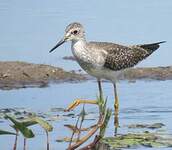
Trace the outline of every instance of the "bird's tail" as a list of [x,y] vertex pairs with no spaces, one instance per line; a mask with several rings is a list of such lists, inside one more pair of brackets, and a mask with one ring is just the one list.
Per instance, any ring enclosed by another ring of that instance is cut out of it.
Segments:
[[148,53],[152,53],[160,47],[160,44],[164,43],[167,41],[162,41],[160,42],[159,42],[148,44],[136,45],[138,46],[148,51],[150,52]]

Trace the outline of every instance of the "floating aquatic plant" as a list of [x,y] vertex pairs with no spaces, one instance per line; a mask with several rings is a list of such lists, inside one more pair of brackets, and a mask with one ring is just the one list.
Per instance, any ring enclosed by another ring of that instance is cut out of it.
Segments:
[[18,120],[14,117],[6,114],[4,117],[6,119],[10,120],[13,124],[11,126],[14,130],[15,128],[16,133],[7,132],[3,131],[0,132],[2,134],[14,134],[16,135],[14,144],[13,149],[14,150],[18,149],[17,148],[17,143],[19,131],[23,136],[24,138],[24,144],[23,149],[26,150],[26,139],[29,138],[33,138],[35,136],[32,130],[27,127],[29,127],[33,125],[39,124],[45,131],[46,132],[47,142],[47,150],[51,149],[49,147],[49,137],[48,133],[52,131],[53,129],[52,125],[51,125],[46,121],[39,117],[36,117],[38,116],[32,114],[32,115],[25,119],[24,119],[21,121]]
[[172,138],[170,137],[166,137],[163,135],[156,133],[145,132],[141,133],[130,133],[123,135],[119,135],[116,137],[107,137],[102,139],[99,145],[98,149],[101,149],[103,146],[103,149],[108,150],[115,149],[132,148],[141,146],[148,147],[160,148],[161,147],[171,147],[172,145]]
[[37,123],[38,124],[45,130],[47,139],[47,150],[51,149],[50,148],[50,147],[49,144],[50,146],[49,141],[49,134],[48,133],[52,131],[53,131],[53,129],[52,125],[51,125],[46,121],[39,117],[35,116],[34,117],[30,117],[31,123],[32,121]]
[[21,122],[19,121],[15,118],[9,115],[5,115],[4,118],[9,120],[14,124],[10,126],[14,128],[12,129],[15,129],[16,133],[15,141],[14,143],[13,150],[16,150],[17,148],[17,144],[18,136],[19,132],[21,132],[24,138],[24,147],[23,149],[25,150],[26,148],[26,139],[29,138],[33,138],[35,136],[31,129],[28,128],[27,125],[35,124],[32,122],[27,122],[29,121],[25,122]]
[[[105,130],[109,121],[112,112],[111,110],[106,108],[106,105],[107,99],[105,100],[101,97],[100,99],[98,96],[97,101],[97,103],[99,111],[99,117],[97,123],[94,124],[89,127],[83,127],[86,114],[85,109],[85,103],[76,121],[75,125],[64,125],[72,131],[72,133],[71,137],[66,137],[62,139],[58,139],[57,141],[63,142],[61,141],[69,142],[68,150],[74,150],[79,147],[89,139],[95,135],[93,142],[92,142],[85,146],[80,149],[85,150],[89,148],[90,149],[94,149],[96,144],[100,139],[104,136]],[[81,137],[81,133],[82,133],[85,132],[87,133],[85,135]],[[94,134],[99,130],[99,134],[97,135]],[[73,137],[77,136],[76,137],[76,138]]]

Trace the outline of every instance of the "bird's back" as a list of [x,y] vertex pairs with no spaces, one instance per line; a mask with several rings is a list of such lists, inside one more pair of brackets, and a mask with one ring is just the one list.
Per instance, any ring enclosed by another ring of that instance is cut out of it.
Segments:
[[125,46],[117,44],[104,42],[89,42],[88,47],[90,47],[92,49],[96,49],[102,51],[105,58],[104,67],[112,70],[116,71],[132,67],[136,65],[139,62],[146,58],[150,55],[156,50],[158,49],[160,44],[165,42],[163,41],[164,42],[159,42],[155,43],[138,45],[129,46]]

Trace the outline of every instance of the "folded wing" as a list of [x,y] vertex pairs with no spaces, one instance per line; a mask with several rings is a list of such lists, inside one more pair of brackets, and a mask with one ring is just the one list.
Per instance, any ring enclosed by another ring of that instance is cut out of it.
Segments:
[[155,43],[139,45],[127,46],[123,46],[114,44],[114,46],[111,46],[111,48],[107,50],[107,55],[105,61],[104,67],[108,68],[112,70],[116,71],[132,67],[139,63],[141,61],[146,58],[150,55],[156,50],[159,48],[159,44],[166,42],[164,41]]

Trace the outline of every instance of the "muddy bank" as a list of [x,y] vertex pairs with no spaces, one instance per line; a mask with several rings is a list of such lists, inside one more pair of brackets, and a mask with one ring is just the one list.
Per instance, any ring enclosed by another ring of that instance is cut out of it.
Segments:
[[[24,88],[27,87],[44,87],[48,85],[48,83],[53,82],[57,83],[68,82],[77,82],[86,80],[90,79],[94,79],[94,78],[84,74],[80,74],[73,72],[75,71],[69,72],[66,71],[61,68],[55,67],[48,65],[41,64],[37,64],[22,62],[13,61],[9,62],[0,62],[0,89]],[[123,72],[119,75],[119,80],[126,80],[133,81],[142,79],[163,80],[171,80],[172,78],[172,66],[167,66],[169,67],[165,67],[143,68],[136,68],[128,69]]]
[[48,85],[48,83],[53,82],[61,83],[62,82],[75,82],[82,81],[86,79],[83,75],[77,74],[73,72],[68,72],[60,68],[47,65],[22,62],[12,61],[14,62],[0,62],[0,89],[9,89],[16,88],[35,87],[43,87]]
[[160,80],[172,80],[172,66],[169,66],[165,67],[158,67],[142,68],[134,68],[125,70],[120,77],[120,79],[135,80],[143,79]]

